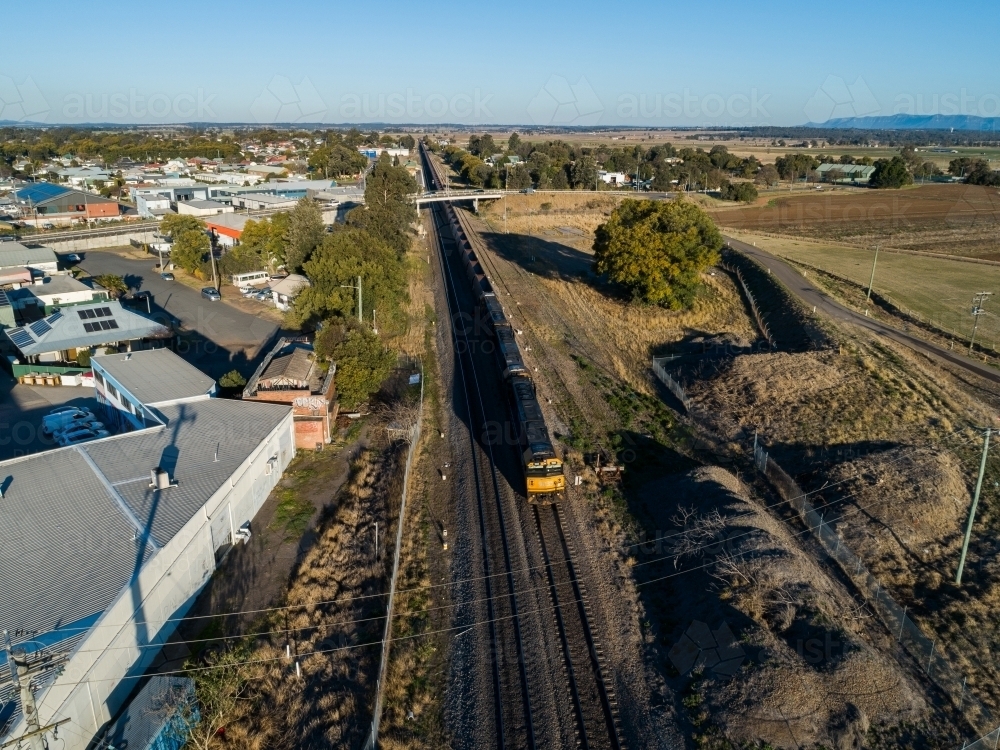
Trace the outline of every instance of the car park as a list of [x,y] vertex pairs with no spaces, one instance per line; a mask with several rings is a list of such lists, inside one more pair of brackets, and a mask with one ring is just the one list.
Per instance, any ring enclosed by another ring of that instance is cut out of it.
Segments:
[[202,297],[207,299],[211,301],[221,301],[221,296],[218,290],[214,287],[206,287],[201,290]]
[[93,413],[88,409],[81,409],[74,407],[69,407],[43,417],[42,422],[42,433],[45,435],[51,435],[62,430],[67,426],[84,422],[95,419]]

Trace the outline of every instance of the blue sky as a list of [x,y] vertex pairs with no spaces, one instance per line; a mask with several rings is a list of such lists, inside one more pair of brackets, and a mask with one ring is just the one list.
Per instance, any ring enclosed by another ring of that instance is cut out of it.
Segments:
[[4,41],[0,48],[0,120],[157,123],[193,121],[270,122],[423,122],[604,125],[790,125],[842,116],[943,113],[1000,116],[1000,49],[989,36],[1000,26],[1000,3],[972,1],[936,5],[918,2],[735,3],[609,2],[539,3],[366,3],[274,2],[72,3],[52,1],[9,4],[4,9]]

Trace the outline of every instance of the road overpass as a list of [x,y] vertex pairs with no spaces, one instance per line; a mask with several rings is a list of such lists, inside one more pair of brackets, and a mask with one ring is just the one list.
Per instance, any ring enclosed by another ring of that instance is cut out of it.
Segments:
[[507,193],[501,190],[486,191],[482,190],[471,191],[467,190],[444,190],[423,193],[412,197],[413,201],[418,208],[432,203],[450,201],[454,202],[472,200],[474,211],[478,211],[478,204],[480,200],[494,200],[503,198]]

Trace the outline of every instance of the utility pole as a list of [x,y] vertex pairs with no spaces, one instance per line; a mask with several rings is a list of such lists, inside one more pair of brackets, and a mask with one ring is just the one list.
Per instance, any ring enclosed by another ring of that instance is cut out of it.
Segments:
[[991,429],[987,428],[985,434],[983,449],[980,468],[976,486],[969,514],[955,582],[960,585],[974,521],[984,476],[990,437],[991,433]]
[[[361,277],[360,274],[357,278],[357,285],[340,285],[341,288],[347,288],[356,290],[358,296],[357,300],[358,309],[357,313],[359,322],[363,322],[362,290],[361,281]],[[373,312],[373,327],[374,325],[374,310]]]
[[[68,718],[42,726],[39,721],[34,696],[31,687],[31,676],[39,670],[30,667],[23,653],[15,654],[11,645],[9,632],[5,630],[5,649],[12,681],[19,695],[21,707],[27,730],[24,734],[0,744],[0,749],[14,746],[21,747],[23,741],[30,750],[47,750],[48,746],[45,735],[51,731],[57,738],[57,728],[62,724],[68,722]],[[51,666],[52,661],[46,661],[45,666]]]
[[972,314],[974,318],[974,326],[970,342],[969,351],[970,357],[973,351],[975,336],[977,331],[979,315],[984,314],[983,304],[992,293],[986,292],[980,292],[975,295],[973,303]]
[[879,247],[880,246],[876,245],[875,252],[868,290],[866,297],[866,303],[870,301],[877,261]]

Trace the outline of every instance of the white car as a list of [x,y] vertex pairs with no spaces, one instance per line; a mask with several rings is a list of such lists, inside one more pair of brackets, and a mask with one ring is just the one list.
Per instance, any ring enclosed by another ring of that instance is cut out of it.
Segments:
[[104,424],[92,418],[86,421],[74,423],[54,432],[52,437],[57,440],[73,432],[80,430],[97,430],[104,429]]
[[112,433],[100,428],[104,426],[97,422],[89,427],[82,427],[78,429],[63,433],[56,438],[56,442],[64,448],[68,445],[75,445],[90,440],[96,440],[100,437],[106,437]]
[[88,421],[94,419],[93,413],[88,409],[82,409],[74,407],[63,407],[63,410],[47,415],[42,419],[42,432],[46,435],[51,435],[67,426],[84,421]]

